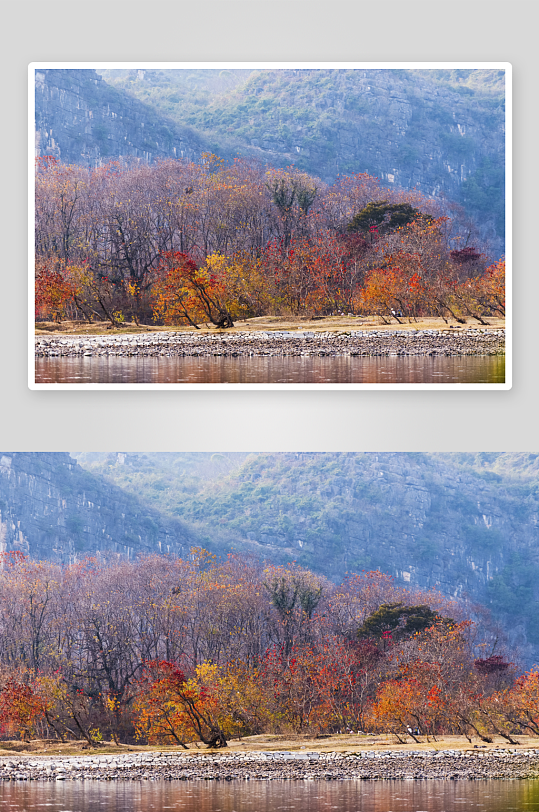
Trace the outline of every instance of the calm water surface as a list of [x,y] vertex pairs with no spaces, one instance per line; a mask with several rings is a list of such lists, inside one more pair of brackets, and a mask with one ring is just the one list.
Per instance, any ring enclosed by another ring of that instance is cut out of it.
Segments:
[[318,357],[184,358],[84,358],[36,358],[36,383],[112,383],[116,384],[159,383],[352,383],[505,383],[505,356],[419,357],[385,357],[365,358],[341,356],[322,358]]
[[138,783],[65,782],[12,782],[0,784],[0,809],[22,812],[137,812],[160,812],[165,809],[180,812],[296,812],[407,812],[502,812],[539,810],[539,781],[403,781],[381,782],[352,780],[340,782],[268,782],[232,783],[164,781]]

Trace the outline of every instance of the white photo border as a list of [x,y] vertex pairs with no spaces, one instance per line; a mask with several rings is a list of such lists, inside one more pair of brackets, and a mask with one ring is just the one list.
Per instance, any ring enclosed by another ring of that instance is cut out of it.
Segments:
[[[149,391],[178,390],[212,390],[227,391],[250,390],[314,390],[361,391],[372,390],[422,390],[435,391],[492,390],[503,391],[512,389],[512,65],[508,62],[300,62],[235,62],[229,61],[207,62],[65,62],[31,62],[28,67],[28,254],[29,260],[28,333],[28,389],[33,390],[145,390]],[[35,241],[34,237],[35,221],[35,72],[42,69],[160,69],[226,69],[265,70],[286,69],[355,70],[360,69],[393,70],[403,69],[414,70],[452,69],[501,70],[505,71],[505,211],[506,309],[505,332],[505,383],[339,383],[140,383],[136,384],[100,383],[35,383]]]

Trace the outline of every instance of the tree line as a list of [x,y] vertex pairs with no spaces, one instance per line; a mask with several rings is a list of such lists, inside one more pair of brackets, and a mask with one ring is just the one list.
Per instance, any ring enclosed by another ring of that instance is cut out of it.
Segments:
[[469,317],[483,323],[491,316],[505,314],[504,258],[492,262],[487,250],[480,250],[469,223],[456,205],[427,198],[418,192],[382,189],[377,179],[364,173],[340,178],[332,186],[293,167],[272,170],[242,158],[228,164],[214,155],[205,154],[201,163],[167,159],[151,165],[114,162],[95,169],[62,164],[52,157],[36,159],[35,253],[36,257],[36,318],[46,320],[80,319],[108,321],[114,327],[127,321],[144,324],[233,326],[234,320],[272,314],[286,314],[300,318],[344,313],[375,315],[387,322],[433,316],[465,322]]
[[400,741],[453,733],[490,741],[494,733],[513,743],[519,733],[539,735],[539,673],[536,669],[521,675],[500,646],[497,631],[467,618],[462,606],[434,592],[405,589],[379,571],[349,574],[339,586],[295,564],[279,566],[232,554],[222,561],[201,549],[193,549],[188,560],[153,555],[131,562],[86,560],[66,567],[31,560],[18,552],[2,553],[0,575],[0,736],[27,739],[34,737],[86,741],[90,747],[104,740],[185,746],[194,741],[224,747],[230,738],[267,732],[322,733],[352,731],[393,733]]

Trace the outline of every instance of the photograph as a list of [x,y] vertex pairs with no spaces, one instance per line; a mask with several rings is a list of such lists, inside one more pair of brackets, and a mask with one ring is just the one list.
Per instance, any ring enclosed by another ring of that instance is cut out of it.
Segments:
[[510,389],[511,127],[511,67],[510,63],[328,63],[46,63],[29,66],[29,275],[29,386],[33,389],[441,389]]
[[7,2],[2,141],[4,158],[1,376],[3,445],[0,455],[0,812],[539,812],[539,463],[538,430],[536,219],[534,171],[539,115],[534,4],[476,0],[332,0],[153,0]]
[[538,452],[403,452],[78,452],[0,452],[0,796],[8,808],[70,810],[110,809],[269,812],[278,809],[440,811],[459,808],[496,812],[534,808],[539,799],[537,779],[539,773]]

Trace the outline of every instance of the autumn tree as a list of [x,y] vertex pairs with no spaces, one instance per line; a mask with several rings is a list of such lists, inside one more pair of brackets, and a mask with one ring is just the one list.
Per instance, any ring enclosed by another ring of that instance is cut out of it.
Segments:
[[204,675],[206,682],[210,684],[216,700],[216,711],[222,728],[235,738],[247,735],[256,735],[275,728],[279,723],[280,715],[275,703],[275,691],[267,679],[268,674],[265,668],[265,655],[261,655],[253,662],[248,664],[242,660],[234,659],[218,666],[214,664],[207,666]]
[[519,730],[524,733],[539,736],[539,671],[535,668],[516,678],[514,684],[504,688],[495,694],[492,699],[496,702],[498,713],[502,714],[513,730]]
[[14,669],[21,667],[35,674],[57,662],[53,655],[55,638],[54,619],[58,609],[61,576],[61,568],[48,562],[34,562],[17,550],[0,554],[0,661]]
[[395,257],[391,257],[385,268],[374,268],[367,273],[361,295],[361,302],[364,312],[380,316],[384,323],[390,323],[393,317],[400,324],[404,317],[417,316],[421,310],[421,305],[425,303],[425,284],[417,272],[413,257],[400,255]]
[[36,256],[40,258],[56,258],[65,263],[79,258],[79,254],[84,242],[84,218],[89,186],[89,170],[83,167],[63,164],[47,156],[36,160],[35,185],[35,238]]
[[490,315],[505,316],[505,259],[500,259],[499,261],[489,266],[481,276],[476,276],[466,280],[459,285],[454,287],[453,294],[456,304],[466,316],[470,316],[483,325],[489,324],[485,319]]
[[288,567],[268,567],[265,572],[266,578],[264,586],[269,596],[271,604],[275,611],[271,631],[274,636],[274,641],[278,646],[283,648],[284,656],[288,657],[292,649],[297,642],[309,640],[314,613],[323,595],[324,581],[294,564]]
[[317,693],[316,711],[313,719],[321,730],[333,732],[364,729],[368,709],[378,682],[380,659],[379,651],[366,640],[359,643],[342,639],[336,636],[330,636],[318,642],[313,656],[318,668],[315,677]]
[[158,278],[153,290],[154,304],[154,315],[166,324],[175,324],[186,321],[192,326],[198,329],[197,321],[206,319],[219,328],[233,327],[232,318],[222,299],[223,293],[222,285],[211,269],[200,267],[188,256],[179,252],[167,252],[161,256]]
[[348,262],[349,252],[346,243],[327,231],[319,230],[317,234],[307,237],[292,237],[287,247],[283,241],[269,243],[261,254],[261,265],[263,273],[269,281],[273,289],[273,303],[276,310],[290,312],[296,315],[307,313],[319,313],[330,314],[343,309],[355,311],[357,304],[358,282],[358,269],[353,261]]
[[445,686],[438,666],[424,662],[416,662],[401,668],[397,678],[387,680],[381,685],[370,713],[372,722],[377,729],[393,733],[402,743],[408,734],[414,741],[419,742],[418,736],[425,733],[434,737],[439,726]]
[[279,216],[278,221],[279,239],[282,240],[285,250],[289,247],[292,235],[304,235],[308,227],[308,215],[315,200],[318,189],[313,179],[305,173],[290,167],[285,170],[272,170],[267,173],[266,185]]
[[467,277],[474,276],[484,270],[484,255],[471,246],[468,246],[462,249],[454,249],[449,252],[450,257],[453,263],[461,269],[463,274]]
[[140,684],[140,693],[135,706],[138,712],[137,733],[139,737],[144,736],[151,742],[176,743],[186,748],[186,742],[196,738],[211,747],[227,747],[226,736],[217,719],[215,698],[201,680],[206,670],[202,667],[198,669],[195,677],[187,679],[183,671],[173,664],[165,661],[153,661],[146,664],[146,673]]
[[56,258],[39,259],[36,263],[35,286],[35,303],[36,317],[47,318],[59,323],[66,318],[69,304],[73,301],[74,290],[72,284],[63,271],[61,262]]
[[24,740],[30,740],[34,734],[37,721],[44,715],[44,703],[28,683],[20,681],[13,677],[9,677],[0,690],[0,725],[8,735],[18,735]]

